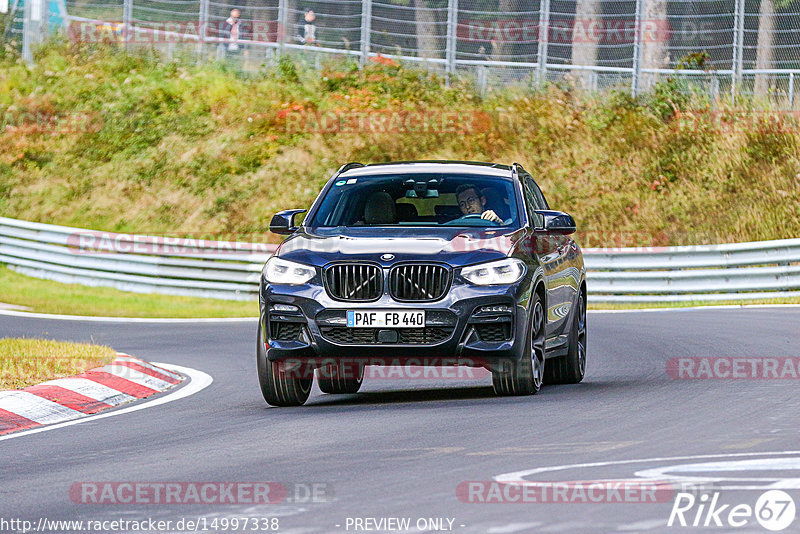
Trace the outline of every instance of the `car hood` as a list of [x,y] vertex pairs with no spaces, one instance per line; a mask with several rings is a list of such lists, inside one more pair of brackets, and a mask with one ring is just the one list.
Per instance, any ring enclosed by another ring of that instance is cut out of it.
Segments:
[[[427,261],[444,262],[456,267],[507,257],[522,235],[522,230],[508,230],[465,228],[368,228],[349,227],[325,229],[301,229],[282,243],[276,252],[278,257],[307,264],[320,266],[336,261],[368,260],[387,265],[403,261]],[[386,254],[395,256],[390,259]]]

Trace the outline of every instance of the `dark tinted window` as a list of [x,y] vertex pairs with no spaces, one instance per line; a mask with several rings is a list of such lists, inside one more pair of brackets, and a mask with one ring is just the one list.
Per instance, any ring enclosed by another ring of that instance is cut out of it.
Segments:
[[541,209],[545,210],[549,209],[548,204],[538,184],[534,181],[532,177],[528,176],[526,178],[526,183],[530,188],[533,195],[536,201],[536,209]]
[[414,174],[364,176],[337,179],[327,192],[312,220],[304,223],[313,227],[364,226],[476,226],[483,227],[506,226],[519,227],[518,212],[514,185],[510,178],[482,175],[432,174]]
[[539,188],[529,177],[524,180],[524,189],[527,207],[527,211],[530,222],[535,227],[541,227],[543,224],[543,217],[533,210],[546,209],[546,204]]

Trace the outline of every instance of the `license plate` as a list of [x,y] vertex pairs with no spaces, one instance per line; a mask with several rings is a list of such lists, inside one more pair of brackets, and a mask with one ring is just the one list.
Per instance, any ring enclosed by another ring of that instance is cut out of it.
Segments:
[[419,328],[425,326],[425,310],[349,310],[346,312],[347,320],[347,326],[357,328],[373,328],[377,327],[396,328]]

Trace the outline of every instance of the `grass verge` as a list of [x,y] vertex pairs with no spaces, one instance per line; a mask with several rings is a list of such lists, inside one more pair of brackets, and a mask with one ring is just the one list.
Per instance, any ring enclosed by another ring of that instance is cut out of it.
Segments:
[[115,359],[116,353],[111,347],[80,343],[58,342],[49,340],[37,339],[0,338],[0,390],[23,388],[48,380],[76,375],[93,368],[105,365]]
[[144,294],[121,291],[113,288],[99,287],[90,287],[74,284],[65,284],[25,276],[11,270],[4,266],[0,266],[0,285],[3,289],[0,299],[2,303],[25,307],[30,312],[89,316],[109,316],[155,318],[208,318],[231,317],[254,317],[258,315],[258,303],[254,301],[234,301],[155,294]]

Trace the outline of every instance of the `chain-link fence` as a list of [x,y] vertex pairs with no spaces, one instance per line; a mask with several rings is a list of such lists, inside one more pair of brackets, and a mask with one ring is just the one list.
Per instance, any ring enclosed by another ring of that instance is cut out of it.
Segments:
[[130,46],[155,46],[171,55],[181,52],[207,59],[228,59],[248,66],[274,60],[279,54],[295,53],[318,64],[325,55],[346,54],[362,62],[384,58],[420,63],[431,69],[473,77],[482,89],[513,83],[539,84],[545,81],[566,81],[593,92],[623,85],[634,94],[648,89],[661,77],[681,75],[713,96],[751,95],[794,108],[797,77],[800,73],[800,0],[303,0],[20,0],[0,0],[6,11],[4,38],[21,38],[27,48],[52,26],[53,6],[60,5],[60,23],[74,39],[116,39]]

